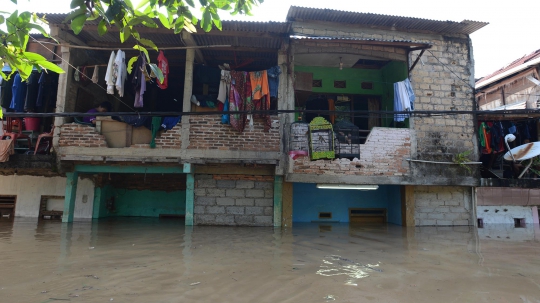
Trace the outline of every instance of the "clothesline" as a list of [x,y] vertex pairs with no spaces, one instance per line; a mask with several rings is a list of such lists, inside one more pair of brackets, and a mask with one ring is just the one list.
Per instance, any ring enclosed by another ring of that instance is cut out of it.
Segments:
[[[83,46],[67,44],[59,44],[51,42],[40,41],[41,43],[46,44],[50,44],[52,45],[66,47],[78,49],[101,50],[112,51],[121,50],[125,51],[126,50],[137,50],[132,47],[130,48],[107,47],[101,47]],[[202,46],[196,46],[174,47],[167,47],[157,48],[160,50],[174,50],[197,49],[209,48],[226,47],[232,47],[232,45],[206,45]]]

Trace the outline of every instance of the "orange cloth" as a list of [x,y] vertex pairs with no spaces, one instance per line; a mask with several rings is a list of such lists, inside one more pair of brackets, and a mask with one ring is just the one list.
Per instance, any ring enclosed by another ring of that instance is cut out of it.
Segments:
[[[329,111],[335,111],[335,103],[333,99],[328,99],[328,105]],[[330,114],[329,117],[331,123],[334,124],[335,122],[335,114]]]
[[269,96],[269,89],[267,72],[268,71],[264,70],[263,71],[251,72],[249,73],[252,90],[252,100],[257,100],[261,99],[266,96]]
[[13,140],[9,139],[5,140],[0,140],[0,162],[6,162],[9,160],[9,156],[13,154],[14,154],[14,147]]

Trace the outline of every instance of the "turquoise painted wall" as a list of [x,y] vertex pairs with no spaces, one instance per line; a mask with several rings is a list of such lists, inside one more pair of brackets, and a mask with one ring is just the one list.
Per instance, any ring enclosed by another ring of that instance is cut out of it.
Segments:
[[[381,110],[388,110],[390,111],[394,109],[393,103],[394,99],[394,94],[393,83],[398,82],[405,80],[408,76],[408,71],[406,62],[396,61],[391,61],[381,69],[382,73],[382,79],[384,83],[384,87],[383,89],[384,93],[382,96],[382,103]],[[389,115],[382,118],[382,126],[387,127],[391,125],[393,120],[393,115]],[[408,128],[408,119],[406,119],[406,124]]]
[[322,220],[318,218],[319,212],[332,212],[332,217],[329,221],[349,222],[348,211],[349,208],[386,208],[388,221],[389,223],[401,225],[401,203],[400,186],[394,185],[380,185],[378,190],[367,191],[351,190],[316,189],[316,184],[300,183],[294,183],[293,188],[293,222],[308,222]]
[[115,213],[109,213],[109,216],[118,216],[155,217],[159,217],[160,214],[166,214],[185,215],[185,210],[186,192],[184,191],[169,192],[159,191],[114,189],[113,194],[115,197]]
[[[382,84],[382,70],[347,68],[343,68],[343,70],[339,70],[339,68],[306,66],[295,66],[295,71],[308,72],[313,73],[313,79],[316,80],[320,79],[323,80],[322,87],[313,87],[313,93],[332,93],[376,95],[381,95],[384,88]],[[346,89],[334,88],[334,80],[346,80]],[[374,82],[373,89],[367,90],[361,88],[361,82]]]

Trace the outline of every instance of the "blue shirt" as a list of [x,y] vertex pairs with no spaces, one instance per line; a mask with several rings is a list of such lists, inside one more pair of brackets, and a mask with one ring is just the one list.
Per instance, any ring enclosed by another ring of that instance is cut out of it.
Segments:
[[270,94],[270,97],[277,97],[278,93],[279,83],[279,75],[281,74],[281,70],[279,66],[275,66],[267,70],[268,82]]
[[15,110],[15,112],[23,112],[24,104],[26,96],[27,87],[26,83],[23,83],[19,73],[18,75],[18,72],[15,76],[12,88],[12,98],[10,106],[10,108]]

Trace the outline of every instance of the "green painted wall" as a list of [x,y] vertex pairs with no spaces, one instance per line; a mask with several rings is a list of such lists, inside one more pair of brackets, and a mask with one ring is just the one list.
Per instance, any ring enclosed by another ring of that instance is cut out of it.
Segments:
[[[393,110],[394,108],[393,104],[394,98],[394,94],[393,83],[405,80],[408,76],[407,66],[406,62],[396,61],[391,61],[381,69],[382,73],[382,81],[386,83],[384,83],[384,93],[382,96],[382,103],[381,110]],[[382,126],[387,127],[391,125],[393,121],[393,115],[389,115],[382,118]],[[406,126],[408,127],[408,118],[405,121]]]
[[115,210],[113,213],[109,212],[109,216],[126,216],[149,217],[159,217],[160,214],[166,214],[185,215],[186,197],[186,191],[166,192],[162,191],[138,190],[114,189],[113,193],[115,197]]
[[[339,68],[306,66],[295,66],[295,71],[306,72],[313,73],[313,79],[316,80],[322,79],[322,87],[313,87],[313,93],[334,93],[376,95],[382,95],[384,88],[382,84],[382,70],[347,68],[343,68],[343,70],[339,70]],[[334,80],[346,80],[346,89],[334,88]],[[367,90],[361,88],[361,82],[374,82],[373,89]]]

